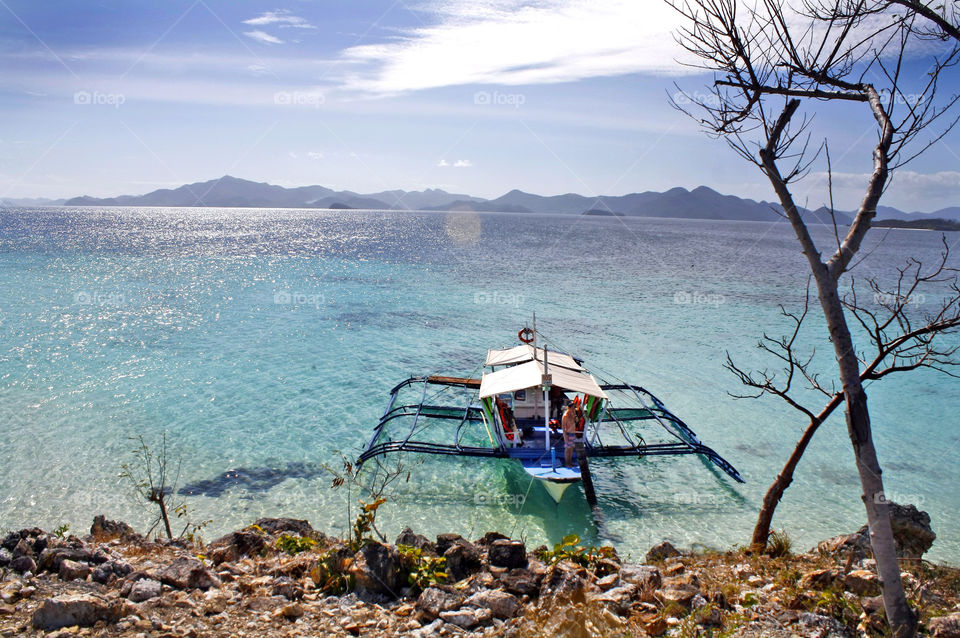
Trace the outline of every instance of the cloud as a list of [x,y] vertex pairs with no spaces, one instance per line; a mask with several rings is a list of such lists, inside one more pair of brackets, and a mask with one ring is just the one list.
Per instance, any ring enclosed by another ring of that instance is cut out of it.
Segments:
[[306,155],[309,159],[314,160],[318,160],[323,158],[324,156],[322,152],[310,151],[308,151]]
[[671,34],[679,22],[678,14],[665,3],[639,2],[635,0],[609,0],[600,4],[589,0],[545,0],[532,4],[523,0],[479,0],[470,3],[451,0],[441,0],[434,13],[435,24],[406,31],[389,42],[350,47],[343,52],[345,60],[369,65],[367,73],[354,76],[351,88],[378,93],[392,93],[454,85],[490,83],[512,85],[573,81],[594,76],[613,76],[639,72],[676,74],[691,72],[675,60],[680,51]]
[[[905,212],[928,211],[947,206],[960,199],[960,171],[942,171],[934,173],[923,173],[901,169],[893,173],[886,192],[879,204],[897,207]],[[868,173],[851,173],[833,172],[832,177],[832,185],[836,196],[842,198],[847,202],[851,202],[850,209],[855,208],[863,194],[870,176]],[[823,172],[811,173],[807,188],[811,195],[811,204],[819,205],[819,201],[827,191],[827,174]]]
[[253,26],[257,26],[276,25],[283,28],[315,29],[316,27],[303,18],[292,14],[289,10],[277,10],[263,13],[260,16],[243,21],[243,23]]
[[453,166],[458,168],[467,167],[472,167],[473,165],[471,161],[469,160],[457,160],[453,165]]
[[255,31],[244,32],[244,35],[259,42],[267,44],[282,44],[284,41],[261,30],[253,30]]
[[446,160],[442,159],[437,163],[437,167],[448,167],[449,165]]

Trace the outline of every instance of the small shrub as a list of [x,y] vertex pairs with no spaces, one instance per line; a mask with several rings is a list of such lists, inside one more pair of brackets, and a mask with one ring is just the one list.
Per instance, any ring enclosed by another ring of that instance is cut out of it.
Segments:
[[537,551],[537,557],[549,564],[554,564],[562,560],[570,560],[585,567],[593,567],[603,558],[616,559],[616,551],[610,546],[596,547],[584,547],[579,545],[580,537],[574,533],[565,537],[551,549]]
[[302,537],[284,533],[279,536],[275,542],[275,547],[292,556],[309,550],[317,546],[317,541],[311,538],[306,537]]
[[776,558],[784,557],[789,555],[792,546],[792,542],[788,536],[785,530],[771,532],[769,535],[766,548],[766,554],[771,557]]
[[410,585],[421,590],[433,585],[446,582],[449,576],[446,570],[446,558],[427,555],[422,549],[405,545],[398,545],[397,548],[401,558],[401,566],[407,573],[407,580]]
[[348,570],[353,561],[353,557],[347,554],[344,547],[336,547],[328,550],[320,556],[316,567],[311,571],[310,576],[317,588],[326,593],[336,595],[340,595],[352,589],[354,582],[353,576],[349,574]]
[[69,523],[65,523],[55,528],[53,532],[56,537],[60,539],[65,538],[70,528]]

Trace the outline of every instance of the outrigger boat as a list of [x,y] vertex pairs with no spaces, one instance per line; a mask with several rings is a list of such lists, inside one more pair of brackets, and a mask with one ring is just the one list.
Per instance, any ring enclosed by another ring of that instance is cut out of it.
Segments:
[[[583,366],[583,360],[546,345],[537,329],[521,329],[518,346],[488,350],[481,378],[432,375],[408,378],[390,391],[389,403],[370,440],[355,464],[359,466],[372,458],[396,452],[515,459],[531,477],[541,484],[558,504],[568,486],[581,481],[589,504],[596,505],[588,458],[700,455],[738,482],[745,482],[737,470],[714,450],[703,444],[688,426],[645,388],[620,381],[612,382],[597,378]],[[559,409],[571,400],[580,404],[583,417],[579,424],[573,466],[566,467]],[[647,425],[667,433],[667,441],[647,443],[640,431]]]

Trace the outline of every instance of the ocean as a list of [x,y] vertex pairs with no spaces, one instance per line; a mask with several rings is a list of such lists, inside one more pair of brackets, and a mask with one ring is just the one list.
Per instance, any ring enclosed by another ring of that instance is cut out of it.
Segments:
[[[650,389],[745,476],[747,484],[737,485],[695,457],[606,460],[592,464],[600,515],[593,516],[579,487],[569,489],[559,507],[509,461],[432,457],[407,460],[409,475],[389,486],[377,525],[390,538],[406,526],[428,536],[451,531],[473,538],[495,529],[535,546],[575,532],[588,544],[613,544],[622,555],[637,558],[662,539],[684,547],[726,548],[748,542],[760,501],[806,424],[801,414],[773,398],[734,399],[747,390],[723,366],[727,353],[744,368],[779,368],[755,346],[764,333],[777,338],[793,329],[779,309],[802,310],[808,268],[788,224],[521,214],[239,209],[0,209],[0,529],[68,524],[83,532],[96,514],[128,521],[143,532],[152,516],[120,474],[140,436],[155,450],[166,432],[172,470],[178,469],[178,492],[208,540],[267,515],[304,518],[324,533],[345,534],[359,492],[332,486],[332,475],[368,441],[393,385],[412,375],[477,373],[487,349],[511,345],[534,312],[543,334],[596,368]],[[936,371],[922,370],[880,380],[867,388],[888,498],[916,504],[930,514],[938,537],[927,558],[960,565],[960,431],[955,427],[960,383]],[[777,512],[773,527],[786,530],[800,552],[829,536],[855,531],[865,520],[853,455],[841,412],[818,432]],[[891,281],[910,256],[932,265],[943,247],[938,232],[874,229],[853,273],[864,305],[880,310],[866,280]],[[836,365],[815,298],[797,343],[816,354],[815,366],[828,380]],[[918,296],[911,312],[934,311],[943,290],[931,289]],[[836,244],[830,228],[812,229],[824,253]],[[826,402],[823,396],[801,388],[799,396],[816,412]]]

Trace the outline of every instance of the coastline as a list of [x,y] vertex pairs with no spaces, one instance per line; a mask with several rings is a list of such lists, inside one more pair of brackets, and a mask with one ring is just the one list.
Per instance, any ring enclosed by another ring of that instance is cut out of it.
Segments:
[[[205,545],[185,538],[148,540],[127,525],[98,517],[84,538],[30,528],[5,535],[0,556],[0,636],[223,636],[329,635],[344,636],[593,636],[696,635],[710,631],[727,636],[828,636],[881,635],[885,627],[879,588],[864,531],[824,541],[811,551],[791,555],[786,540],[761,554],[737,548],[722,552],[682,552],[666,542],[651,548],[642,563],[626,563],[610,548],[584,548],[574,536],[552,548],[528,549],[523,542],[492,531],[473,542],[454,534],[441,534],[434,541],[404,529],[394,544],[360,537],[346,541],[323,535],[302,519],[263,519]],[[928,563],[916,557],[902,560],[902,579],[924,626],[935,635],[948,636],[951,625],[960,628],[960,570]],[[904,531],[903,550],[909,555],[929,546],[923,530]]]

